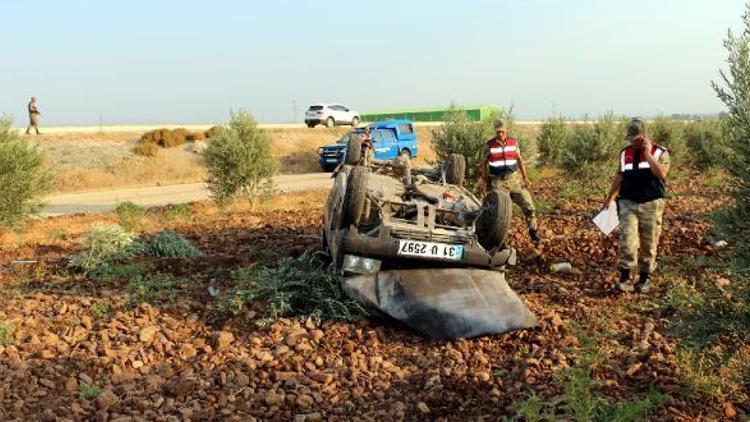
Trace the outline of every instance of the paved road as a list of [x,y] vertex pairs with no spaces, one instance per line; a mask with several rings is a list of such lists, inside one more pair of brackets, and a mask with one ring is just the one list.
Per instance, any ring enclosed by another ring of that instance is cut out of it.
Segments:
[[[46,197],[46,205],[41,214],[45,216],[55,216],[68,214],[112,211],[120,202],[129,201],[146,207],[182,203],[208,199],[208,192],[204,183],[196,183],[192,184],[186,184],[163,186],[119,189],[115,190],[65,194]],[[282,175],[274,178],[275,189],[280,192],[290,192],[325,188],[330,187],[332,181],[330,173],[312,173],[297,175]]]

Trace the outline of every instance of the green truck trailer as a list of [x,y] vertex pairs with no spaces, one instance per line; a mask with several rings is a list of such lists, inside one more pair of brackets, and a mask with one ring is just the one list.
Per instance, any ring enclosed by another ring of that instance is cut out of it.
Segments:
[[[407,119],[418,122],[435,122],[444,121],[445,114],[452,108],[448,107],[442,108],[428,108],[401,110],[381,111],[375,111],[367,112],[362,115],[363,120],[372,122],[393,119]],[[478,121],[486,118],[495,113],[500,111],[499,107],[483,105],[484,106],[470,106],[452,107],[455,109],[463,111],[468,115],[471,120]]]

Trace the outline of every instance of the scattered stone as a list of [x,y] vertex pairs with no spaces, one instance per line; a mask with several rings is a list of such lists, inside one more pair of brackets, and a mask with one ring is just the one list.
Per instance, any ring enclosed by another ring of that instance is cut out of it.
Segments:
[[96,399],[97,407],[100,411],[106,412],[108,410],[118,401],[118,397],[109,389],[105,389],[98,395]]
[[430,409],[427,404],[421,401],[417,403],[417,409],[421,414],[425,415],[430,413]]
[[152,342],[155,336],[158,331],[157,327],[153,326],[147,326],[143,328],[142,328],[139,333],[139,337],[140,341],[144,343],[148,343]]
[[234,340],[234,336],[231,332],[225,331],[220,331],[216,336],[215,343],[217,350],[222,350],[227,348]]

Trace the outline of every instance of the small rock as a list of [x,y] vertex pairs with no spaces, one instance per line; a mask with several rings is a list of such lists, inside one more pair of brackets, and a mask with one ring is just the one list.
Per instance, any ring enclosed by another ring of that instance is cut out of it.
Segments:
[[311,407],[314,403],[314,399],[309,395],[305,394],[301,394],[296,398],[296,403],[299,407],[303,408],[307,408]]
[[216,336],[216,346],[218,350],[226,349],[234,340],[234,336],[231,332],[225,331],[220,331]]
[[98,395],[96,399],[97,407],[100,411],[106,411],[110,408],[118,401],[118,397],[109,389],[106,389]]
[[305,415],[305,420],[307,421],[314,422],[318,422],[322,420],[322,415],[318,412],[312,412],[314,413],[309,413]]
[[420,413],[425,415],[430,413],[430,409],[427,404],[421,401],[417,403],[417,409]]
[[334,377],[331,373],[316,372],[316,373],[311,374],[309,378],[318,383],[326,385],[332,382]]
[[285,354],[289,352],[290,350],[290,348],[286,345],[282,345],[284,344],[280,345],[275,349],[274,354],[276,356],[280,356]]
[[722,277],[720,277],[716,279],[716,285],[720,287],[725,287],[729,286],[731,282],[730,281],[728,278]]
[[310,331],[310,338],[313,342],[318,343],[325,335],[323,331],[318,329]]
[[236,384],[241,387],[244,387],[250,384],[250,377],[243,373],[239,373],[235,378]]
[[723,406],[724,410],[724,413],[727,418],[733,418],[737,416],[737,412],[732,403],[728,401],[726,402],[725,402]]
[[284,400],[284,396],[273,392],[268,392],[264,397],[264,402],[269,406],[275,406],[281,404]]
[[292,379],[296,376],[294,372],[288,372],[278,371],[274,373],[274,377],[277,382],[284,382]]
[[139,333],[139,337],[140,341],[144,343],[148,343],[152,341],[154,338],[158,330],[157,327],[153,326],[147,326],[143,328],[142,328]]

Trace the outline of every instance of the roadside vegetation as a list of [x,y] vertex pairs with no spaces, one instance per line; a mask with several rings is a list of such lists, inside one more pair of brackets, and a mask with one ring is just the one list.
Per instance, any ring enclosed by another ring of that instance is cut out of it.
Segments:
[[46,166],[44,153],[37,147],[21,139],[15,130],[11,129],[11,119],[3,116],[0,120],[0,229],[16,227],[26,218],[38,212],[41,208],[43,196],[51,190],[53,181],[52,174]]
[[257,123],[249,112],[242,110],[232,114],[230,122],[226,130],[220,132],[210,143],[205,155],[206,162],[208,167],[208,185],[211,196],[220,206],[225,207],[238,198],[243,197],[252,201],[269,193],[272,188],[271,177],[276,172],[277,163],[271,152],[271,138],[268,132],[258,127]]

